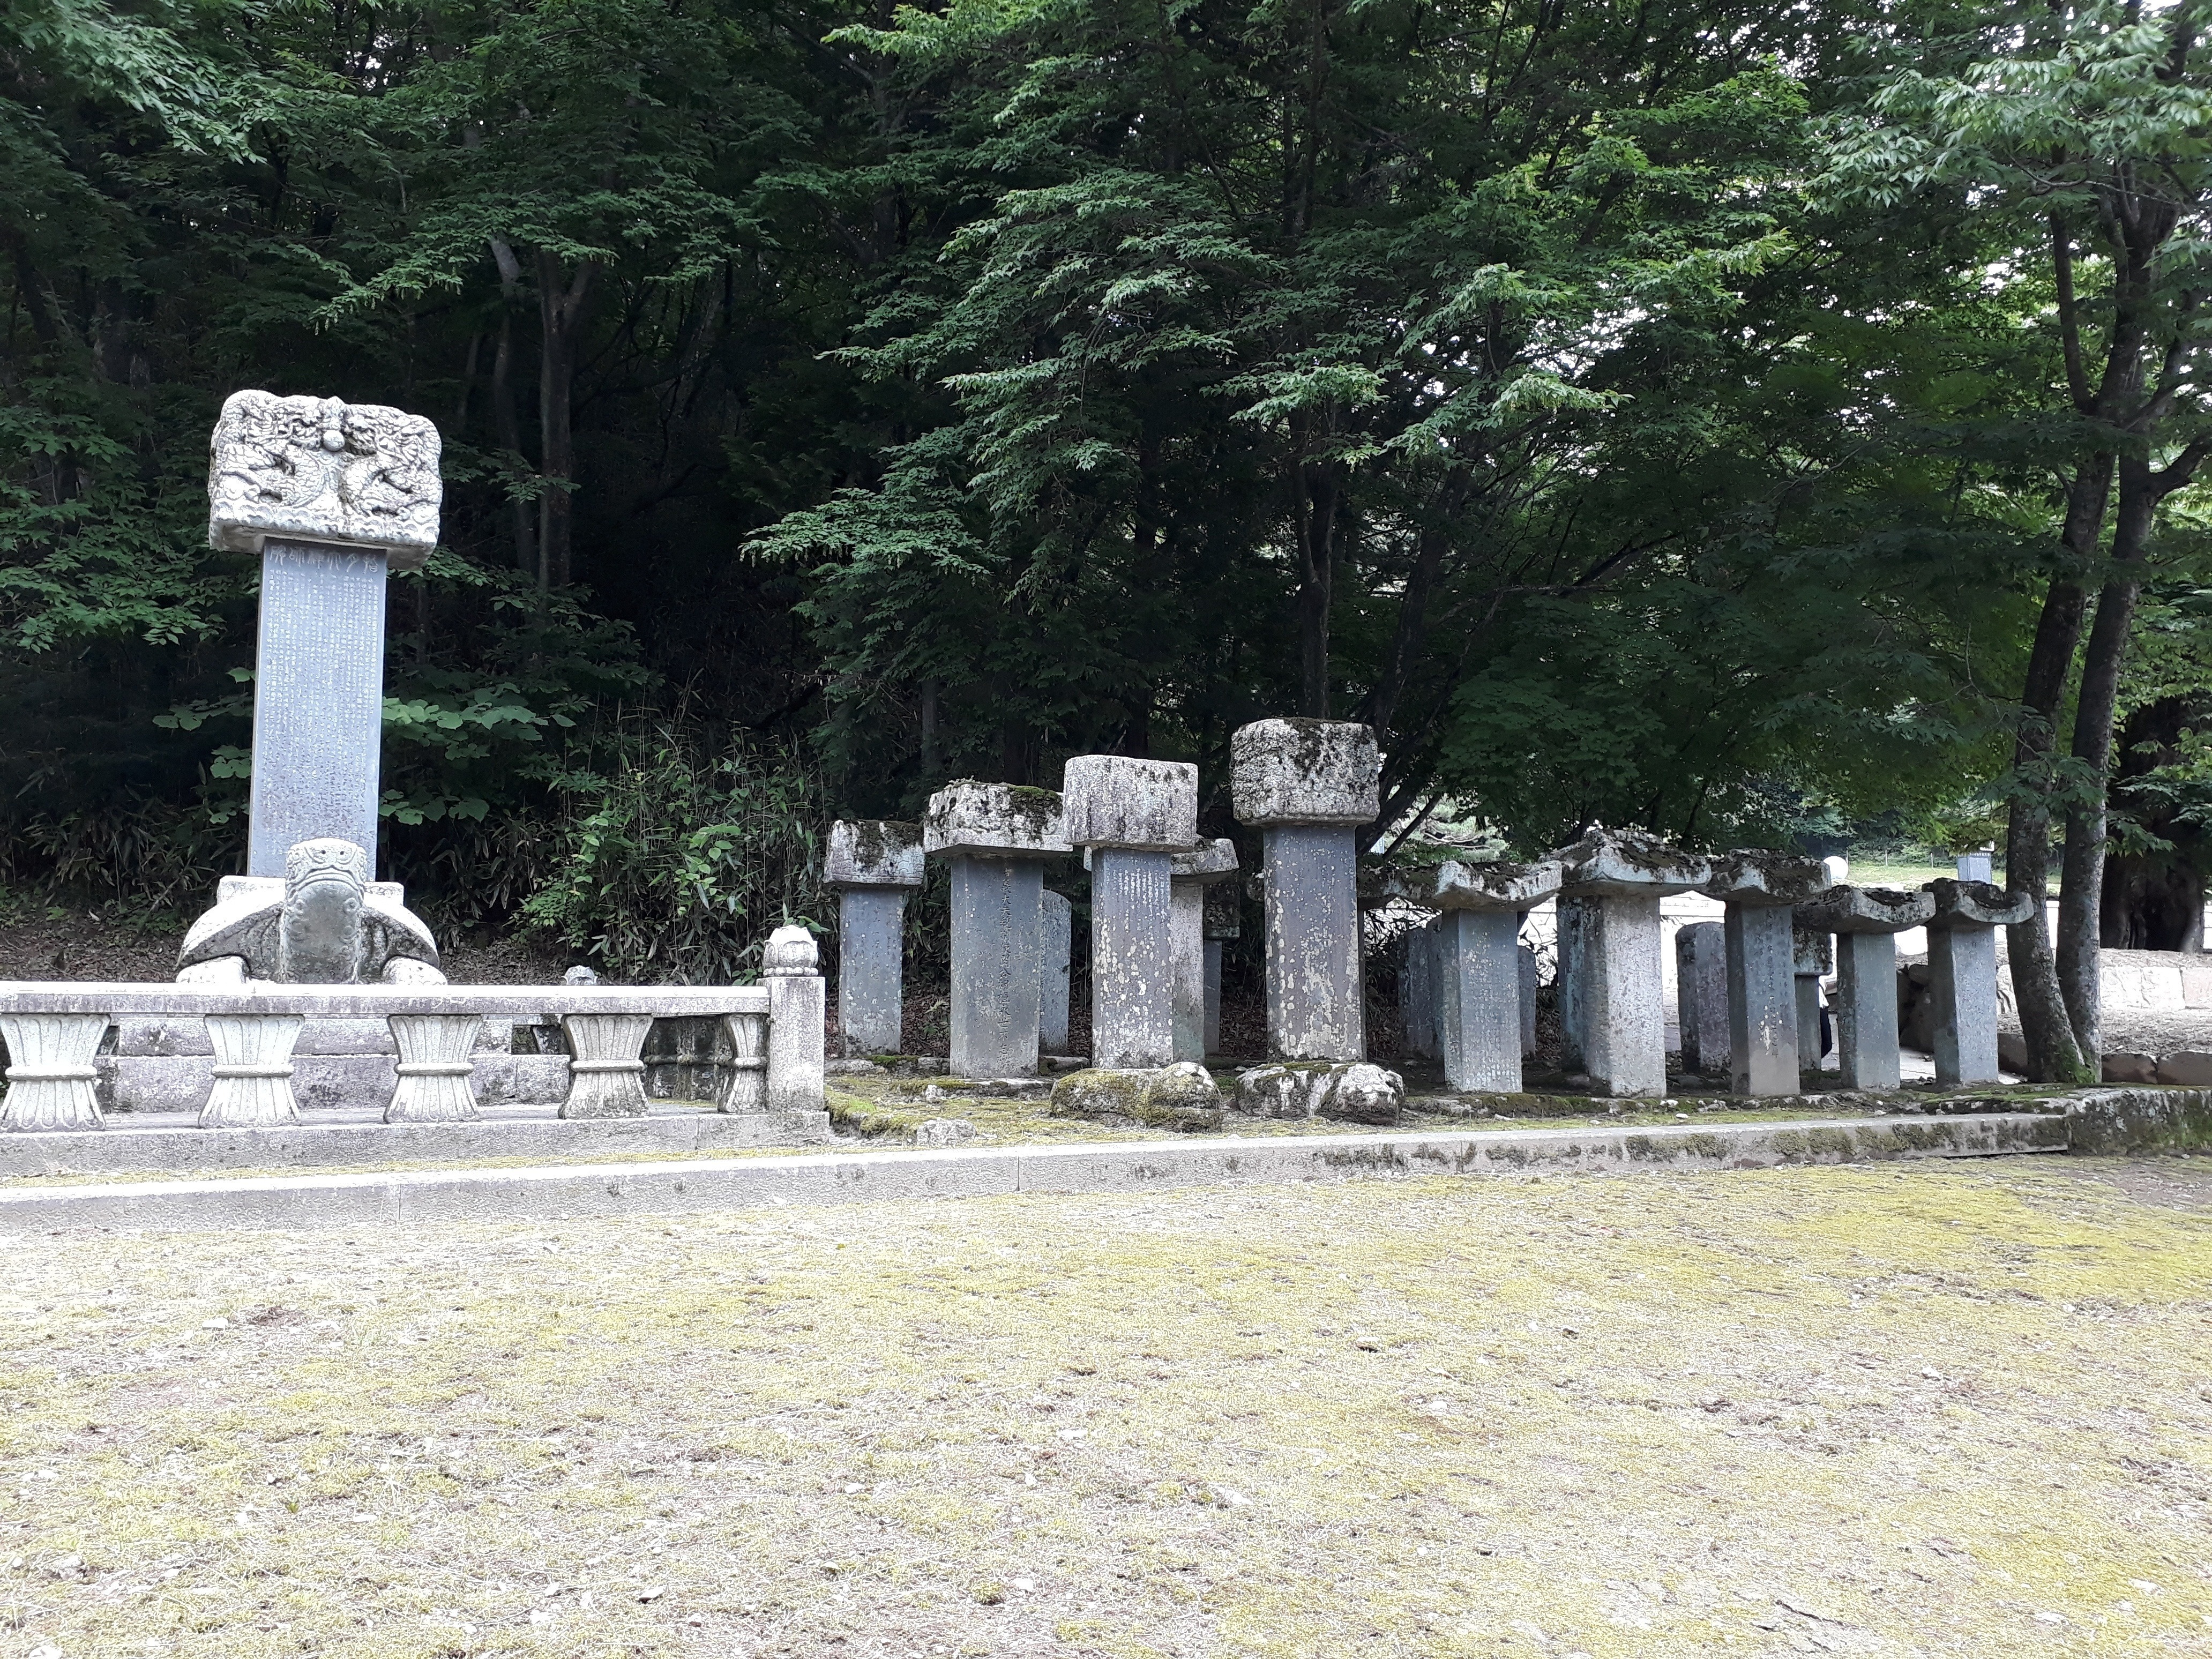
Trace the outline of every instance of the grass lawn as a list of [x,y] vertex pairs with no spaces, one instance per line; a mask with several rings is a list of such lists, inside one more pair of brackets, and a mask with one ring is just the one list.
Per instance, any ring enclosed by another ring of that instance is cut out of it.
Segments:
[[344,1656],[1537,1655],[2212,1653],[2212,1162],[2042,1158],[1975,1164],[1212,1190],[1145,1197],[1011,1198],[576,1224],[453,1224],[343,1235],[52,1236],[12,1244],[0,1387],[0,1654]]

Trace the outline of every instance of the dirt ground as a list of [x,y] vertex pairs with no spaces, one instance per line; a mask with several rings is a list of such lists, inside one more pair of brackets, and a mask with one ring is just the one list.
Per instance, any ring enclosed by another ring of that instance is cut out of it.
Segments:
[[560,1225],[453,1224],[356,1235],[53,1236],[11,1247],[0,1426],[0,1652],[40,1656],[1310,1656],[2212,1653],[2212,1162],[2035,1159],[1689,1176],[1366,1183],[1128,1197],[1024,1197]]

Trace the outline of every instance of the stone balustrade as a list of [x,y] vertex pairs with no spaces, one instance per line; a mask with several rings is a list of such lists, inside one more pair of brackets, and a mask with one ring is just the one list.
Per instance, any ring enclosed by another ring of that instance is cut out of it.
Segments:
[[0,1127],[35,1132],[100,1128],[106,1120],[98,1096],[106,1085],[118,1110],[191,1108],[192,1102],[107,1058],[104,1086],[100,1045],[122,1025],[155,1032],[159,1054],[133,1062],[204,1082],[196,1121],[204,1128],[265,1127],[301,1121],[295,1086],[302,1030],[336,1033],[346,1089],[317,1104],[382,1108],[386,1122],[417,1124],[475,1121],[484,1068],[508,1056],[477,1046],[488,1024],[545,1036],[558,1052],[538,1062],[567,1073],[563,1118],[639,1116],[647,1112],[645,1042],[658,1021],[720,1028],[727,1054],[717,1108],[723,1113],[821,1113],[823,1104],[823,994],[812,942],[802,928],[783,928],[771,942],[766,985],[738,987],[207,986],[143,982],[0,981],[0,1038],[8,1045],[7,1096],[0,1104]]

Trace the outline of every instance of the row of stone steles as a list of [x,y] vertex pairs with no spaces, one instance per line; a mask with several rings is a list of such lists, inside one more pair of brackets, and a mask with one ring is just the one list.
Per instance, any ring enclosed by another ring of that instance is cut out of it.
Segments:
[[1927,927],[1936,999],[1936,1065],[1938,1083],[1954,1087],[1997,1081],[1995,928],[2028,919],[2033,900],[1982,882],[1940,879],[1915,892],[1832,884],[1820,861],[1766,851],[1691,854],[1641,833],[1597,829],[1551,858],[1524,864],[1445,861],[1394,874],[1391,895],[1441,912],[1413,947],[1422,969],[1410,976],[1431,1001],[1434,1046],[1455,1090],[1517,1091],[1533,1000],[1517,933],[1530,908],[1558,900],[1559,988],[1566,1067],[1588,1073],[1594,1092],[1613,1097],[1660,1096],[1666,1090],[1660,901],[1692,890],[1723,902],[1725,921],[1688,926],[1677,933],[1679,1018],[1686,1069],[1726,1067],[1734,1091],[1755,1097],[1798,1094],[1802,1069],[1820,1061],[1818,983],[1833,962],[1839,979],[1835,1006],[1843,1086],[1857,1091],[1894,1091],[1902,1084],[1894,937],[1908,928]]
[[[1189,763],[1097,754],[1068,760],[1060,791],[963,779],[936,793],[921,826],[870,821],[833,824],[824,880],[841,892],[840,1035],[847,1054],[890,1053],[900,1048],[902,934],[905,895],[921,884],[924,857],[945,859],[951,879],[951,1067],[961,1077],[1026,1076],[1067,1042],[1068,901],[1042,886],[1046,864],[1080,854],[1091,873],[1092,1065],[1133,1070],[1202,1059],[1218,1047],[1220,947],[1238,928],[1231,883],[1239,869],[1233,842],[1198,836],[1198,768]],[[1356,835],[1379,813],[1380,757],[1372,728],[1358,723],[1279,718],[1251,723],[1231,735],[1231,806],[1238,820],[1262,833],[1269,1051],[1277,1059],[1358,1062],[1365,1051]]]

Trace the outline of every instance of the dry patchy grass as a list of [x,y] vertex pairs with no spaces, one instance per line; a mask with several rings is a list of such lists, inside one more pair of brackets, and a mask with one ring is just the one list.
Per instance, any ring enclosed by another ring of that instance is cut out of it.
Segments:
[[1988,1164],[1229,1189],[1143,1197],[1029,1197],[560,1225],[448,1224],[396,1235],[57,1236],[12,1246],[0,1402],[0,1654],[189,1656],[1350,1655],[2212,1652],[2211,1186],[2166,1181],[2146,1204],[2122,1164]]

